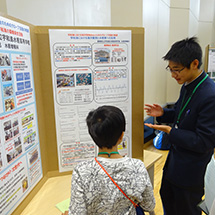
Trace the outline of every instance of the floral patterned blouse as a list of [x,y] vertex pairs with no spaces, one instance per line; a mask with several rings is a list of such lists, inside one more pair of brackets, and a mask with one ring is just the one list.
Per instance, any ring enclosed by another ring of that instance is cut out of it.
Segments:
[[[136,214],[135,206],[125,197],[95,160],[92,160],[79,163],[74,169],[72,177],[71,198],[69,209],[69,215],[84,215],[88,214],[99,215],[132,215]],[[117,159],[113,159],[98,157],[97,159],[128,197],[138,204],[146,211],[152,211],[155,206],[155,202],[152,185],[146,169],[143,162],[141,160],[125,157]]]

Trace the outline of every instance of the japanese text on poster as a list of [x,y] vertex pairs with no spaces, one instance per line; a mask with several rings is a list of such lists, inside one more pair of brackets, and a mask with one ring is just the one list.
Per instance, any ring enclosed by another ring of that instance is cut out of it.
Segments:
[[2,17],[0,17],[0,99],[0,214],[11,214],[16,207],[27,195],[30,191],[42,177],[41,159],[39,141],[37,119],[36,105],[34,92],[33,75],[31,57],[31,44],[29,27],[24,25]]
[[119,107],[124,113],[126,117],[126,131],[123,140],[118,149],[121,155],[126,156],[131,156],[131,63],[131,31],[95,30],[54,30],[49,30],[53,85],[55,112],[59,165],[59,171],[65,171],[72,170],[75,164],[82,161],[96,157],[97,152],[97,148],[88,133],[85,121],[89,111],[103,105],[113,105]]

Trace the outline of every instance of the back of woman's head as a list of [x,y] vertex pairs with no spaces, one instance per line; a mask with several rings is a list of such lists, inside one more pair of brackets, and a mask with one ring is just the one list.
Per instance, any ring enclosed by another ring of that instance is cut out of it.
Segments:
[[125,130],[125,118],[123,113],[119,108],[112,106],[102,106],[94,110],[89,113],[86,119],[89,133],[96,144],[99,148],[108,147],[106,148],[111,148],[116,145],[121,135]]

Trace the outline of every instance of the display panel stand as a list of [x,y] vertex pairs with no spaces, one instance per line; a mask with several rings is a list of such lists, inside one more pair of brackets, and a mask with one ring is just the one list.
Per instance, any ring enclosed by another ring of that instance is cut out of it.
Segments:
[[49,29],[80,29],[103,30],[131,30],[132,44],[131,43],[132,51],[132,129],[132,157],[137,158],[143,158],[143,136],[144,92],[144,28],[126,27],[125,28],[119,27],[86,27],[64,26],[36,26],[6,15],[0,13],[0,16],[23,24],[29,27],[30,31],[32,52],[32,58],[35,93],[38,122],[38,129],[39,133],[42,167],[43,177],[40,181],[19,205],[12,214],[15,215],[20,215],[21,213],[43,185],[50,177],[67,175],[73,172],[69,172],[59,173],[58,163],[56,133],[54,111],[53,92],[52,79],[50,55],[49,36]]

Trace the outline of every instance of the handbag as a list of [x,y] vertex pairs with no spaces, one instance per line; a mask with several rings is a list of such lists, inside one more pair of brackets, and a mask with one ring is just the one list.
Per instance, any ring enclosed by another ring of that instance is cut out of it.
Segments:
[[105,169],[97,159],[96,157],[95,160],[104,171],[109,177],[116,186],[124,195],[127,199],[129,199],[134,206],[136,210],[136,214],[139,215],[143,215],[145,214],[142,208],[142,207],[139,206],[139,204],[137,204],[130,199],[123,191],[113,179],[108,173]]

